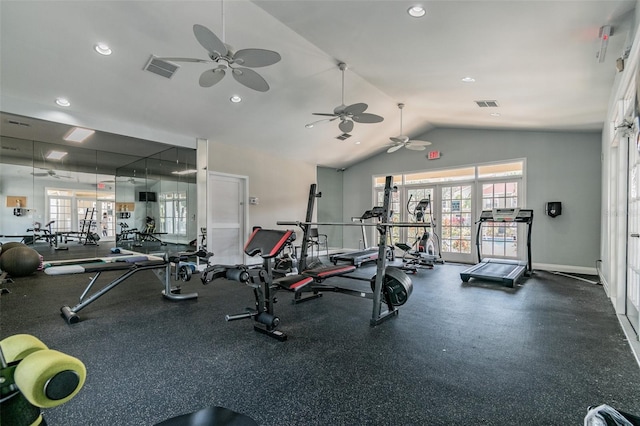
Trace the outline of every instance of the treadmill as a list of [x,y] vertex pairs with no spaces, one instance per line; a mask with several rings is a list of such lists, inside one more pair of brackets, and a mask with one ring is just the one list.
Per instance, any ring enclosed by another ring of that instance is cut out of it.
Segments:
[[[510,287],[514,287],[514,285],[523,275],[530,276],[532,272],[531,241],[531,232],[533,220],[533,210],[528,209],[510,208],[500,208],[496,209],[482,211],[478,224],[476,239],[476,244],[479,263],[459,273],[463,282],[467,282],[472,278],[484,280],[497,281]],[[511,222],[522,223],[527,226],[526,238],[527,250],[527,261],[525,262],[516,260],[489,258],[482,259],[481,250],[481,234],[482,224],[486,222],[490,223],[501,222]]]
[[[367,248],[367,239],[365,226],[363,224],[362,229],[364,248],[365,249],[351,252],[340,253],[330,256],[330,260],[335,266],[340,261],[346,262],[354,266],[359,267],[366,262],[375,261],[378,259],[379,247],[373,247]],[[358,221],[364,224],[365,220],[374,218],[381,219],[383,212],[383,207],[377,206],[369,210],[365,211],[361,217],[356,217],[352,218],[352,221]]]

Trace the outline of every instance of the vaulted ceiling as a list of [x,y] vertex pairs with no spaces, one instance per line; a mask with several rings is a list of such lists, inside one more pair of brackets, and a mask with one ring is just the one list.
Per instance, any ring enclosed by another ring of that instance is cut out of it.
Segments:
[[[566,131],[597,131],[602,128],[616,74],[616,59],[623,56],[632,39],[636,0],[538,1],[327,1],[230,0],[216,1],[0,1],[0,111],[70,125],[79,125],[136,139],[194,147],[196,137],[236,145],[322,166],[341,168],[388,149],[391,137],[400,135],[400,115],[396,104],[403,103],[403,134],[416,138],[434,127],[494,128]],[[208,59],[207,53],[193,35],[193,24],[203,24],[234,49],[258,48],[276,51],[283,57],[277,64],[255,69],[271,86],[265,93],[249,89],[228,75],[212,87],[202,88],[198,82],[201,74],[213,64],[181,62],[170,80],[143,69],[151,56]],[[342,102],[342,75],[337,65],[342,61],[349,66],[344,73],[344,104],[367,103],[367,112],[385,117],[381,123],[356,123],[347,140],[339,140],[338,121],[319,122],[311,129],[304,125],[322,118],[311,113],[329,113]],[[600,61],[595,55],[602,49],[601,27],[611,25],[612,32]],[[420,2],[428,12],[421,19],[408,16],[407,9]],[[110,56],[97,55],[93,47],[98,42],[108,43],[113,52]],[[53,102],[58,97],[66,97],[72,104],[64,109]],[[480,107],[477,101],[495,101],[496,107]],[[229,102],[233,94],[242,97],[241,103]],[[3,119],[0,130],[5,133],[8,123]],[[463,77],[473,77],[476,82],[464,83]]]

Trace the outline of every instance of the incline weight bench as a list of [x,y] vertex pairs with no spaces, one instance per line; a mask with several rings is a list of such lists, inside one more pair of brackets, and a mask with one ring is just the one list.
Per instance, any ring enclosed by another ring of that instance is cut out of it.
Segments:
[[[70,325],[79,322],[78,312],[136,273],[145,270],[153,270],[157,277],[164,282],[164,289],[162,293],[165,298],[172,300],[183,300],[197,298],[197,293],[180,294],[180,288],[172,288],[170,284],[171,262],[155,256],[140,255],[142,256],[124,256],[120,258],[114,258],[114,261],[106,262],[105,261],[88,263],[69,264],[49,267],[44,270],[47,275],[60,275],[84,273],[95,273],[80,297],[79,303],[73,307],[66,306],[60,307],[61,314]],[[123,271],[122,275],[107,284],[101,289],[87,297],[89,292],[101,274],[108,271]]]

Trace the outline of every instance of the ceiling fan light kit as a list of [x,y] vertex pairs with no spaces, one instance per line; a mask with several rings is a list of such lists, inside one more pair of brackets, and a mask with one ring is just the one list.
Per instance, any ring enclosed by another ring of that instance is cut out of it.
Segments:
[[327,118],[318,120],[305,125],[306,128],[312,128],[315,124],[326,121],[331,121],[340,120],[338,127],[343,134],[348,134],[354,129],[354,123],[377,123],[383,121],[384,118],[375,114],[366,113],[368,105],[364,103],[358,103],[347,106],[344,102],[344,72],[347,68],[346,63],[339,63],[338,66],[342,73],[342,102],[340,106],[335,107],[332,113],[311,113],[314,115],[329,117]]
[[404,147],[410,150],[418,151],[422,151],[426,150],[426,146],[431,145],[431,142],[418,140],[411,140],[407,135],[403,135],[402,128],[402,111],[405,105],[402,103],[398,103],[397,105],[400,111],[400,135],[395,137],[391,137],[390,139],[393,143],[393,145],[387,149],[387,153],[392,153],[397,151]]

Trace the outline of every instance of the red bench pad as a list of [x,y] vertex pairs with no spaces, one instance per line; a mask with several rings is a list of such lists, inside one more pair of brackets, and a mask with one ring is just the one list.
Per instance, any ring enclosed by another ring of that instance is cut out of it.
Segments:
[[318,281],[320,281],[332,277],[341,275],[355,271],[357,268],[353,265],[339,265],[335,266],[324,266],[303,271],[303,275],[311,277]]
[[313,278],[309,276],[297,275],[290,275],[284,277],[278,278],[273,280],[273,282],[282,288],[291,291],[300,291],[304,287],[312,282],[313,282]]

